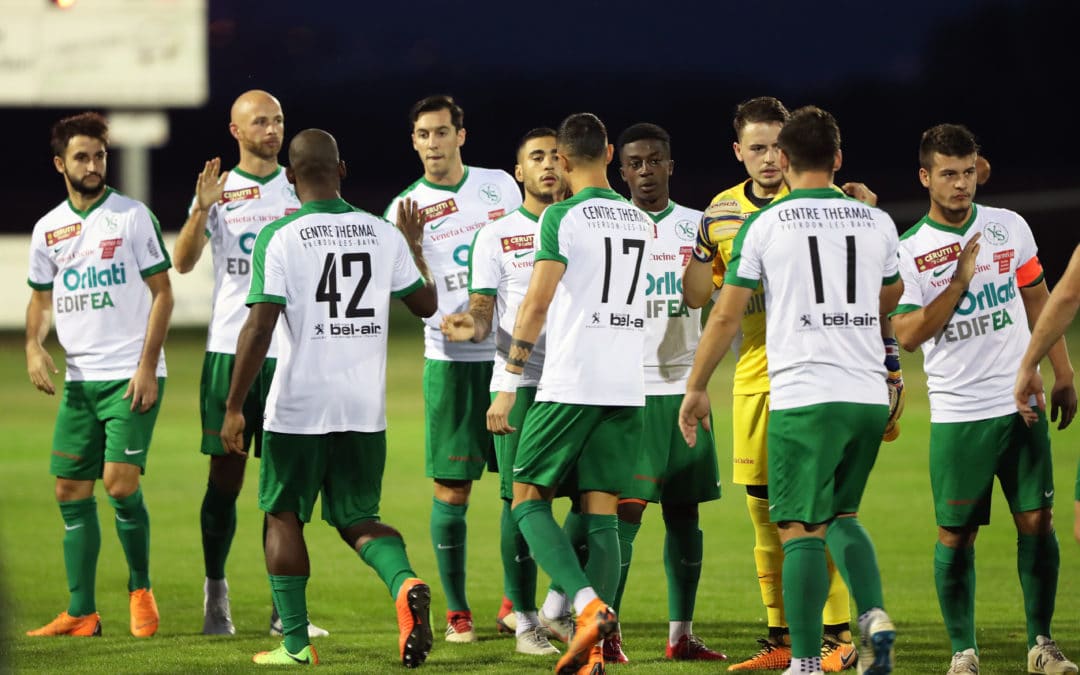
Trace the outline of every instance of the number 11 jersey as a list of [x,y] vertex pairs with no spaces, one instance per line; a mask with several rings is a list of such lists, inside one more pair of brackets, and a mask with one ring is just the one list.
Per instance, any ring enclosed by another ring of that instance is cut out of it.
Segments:
[[273,303],[285,306],[277,325],[278,362],[266,403],[264,429],[280,433],[315,435],[345,431],[376,432],[385,430],[385,378],[389,304],[391,297],[406,296],[424,285],[403,235],[392,225],[339,199],[306,202],[298,211],[263,228],[256,239],[252,260],[252,281],[246,304]]
[[535,400],[572,404],[612,406],[644,406],[644,347],[647,280],[643,267],[653,248],[654,226],[646,214],[609,188],[589,187],[565,201],[549,206],[541,215],[540,244],[535,261],[559,261],[567,266],[549,307],[546,324],[546,357]]

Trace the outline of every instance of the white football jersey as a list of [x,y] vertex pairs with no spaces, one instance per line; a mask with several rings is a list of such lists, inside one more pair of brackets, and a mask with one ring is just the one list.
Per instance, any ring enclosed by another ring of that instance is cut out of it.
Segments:
[[[469,264],[469,293],[474,293],[495,296],[493,327],[496,347],[494,367],[490,391],[511,390],[505,368],[517,312],[527,290],[532,273],[536,248],[539,243],[539,218],[522,207],[479,230],[473,243]],[[541,331],[517,387],[537,387],[543,369],[545,338]]]
[[456,361],[492,361],[494,351],[494,339],[490,338],[481,343],[446,341],[440,330],[443,315],[466,311],[468,306],[468,260],[470,248],[476,232],[490,222],[518,208],[522,202],[520,190],[515,180],[506,171],[466,166],[462,181],[454,186],[439,186],[421,178],[403,191],[387,207],[384,216],[390,222],[396,221],[398,204],[402,199],[411,198],[418,203],[424,230],[423,243],[424,256],[437,287],[439,309],[432,317],[425,319],[425,358]]
[[879,310],[881,287],[898,279],[898,234],[893,220],[883,211],[837,193],[833,188],[796,190],[749,216],[738,234],[724,283],[752,288],[760,281],[764,285],[768,372],[771,383],[770,409],[785,409],[830,402],[889,404]]
[[374,432],[385,430],[385,378],[389,304],[392,297],[406,296],[424,285],[403,235],[394,226],[339,199],[307,202],[300,210],[265,227],[257,237],[252,258],[251,288],[246,303],[276,303],[284,306],[277,328],[279,344],[278,362],[266,404],[264,428],[273,432],[311,435],[345,431]]
[[655,239],[652,252],[644,265],[646,277],[646,320],[644,366],[646,395],[669,395],[685,393],[687,381],[701,333],[701,309],[689,309],[682,300],[682,274],[691,257],[702,212],[670,202],[662,212],[648,214],[655,226]]
[[[171,268],[156,216],[144,205],[107,187],[105,194],[85,211],[77,211],[67,199],[39,220],[33,230],[29,259],[28,284],[37,291],[52,291],[54,318],[58,340],[66,354],[66,381],[100,381],[126,379],[134,375],[142,353],[153,296],[142,279]],[[157,377],[167,375],[163,349],[157,364]]]
[[653,252],[654,224],[644,213],[611,189],[591,187],[545,209],[540,221],[541,240],[535,261],[549,260],[561,262],[567,266],[553,296],[546,319],[546,356],[535,400],[603,406],[643,406],[645,402],[644,379],[644,348],[646,300],[646,276],[643,266]]
[[[257,234],[266,225],[299,209],[300,205],[293,186],[287,181],[284,171],[279,167],[276,172],[262,179],[236,168],[232,169],[226,179],[222,201],[209,207],[206,224],[206,234],[209,238],[213,257],[215,284],[212,299],[212,310],[207,339],[207,351],[234,354],[238,337],[248,312],[245,301],[250,285],[250,260]],[[276,357],[276,342],[272,342],[268,356]]]
[[906,289],[894,314],[909,312],[927,306],[948,287],[956,270],[958,254],[976,232],[981,232],[975,274],[945,328],[922,345],[933,422],[957,422],[981,420],[1016,413],[1013,391],[1017,368],[1030,339],[1026,310],[1018,289],[1041,282],[1043,275],[1034,238],[1026,220],[1011,210],[973,205],[971,218],[960,228],[949,227],[925,217],[902,236],[900,270]]

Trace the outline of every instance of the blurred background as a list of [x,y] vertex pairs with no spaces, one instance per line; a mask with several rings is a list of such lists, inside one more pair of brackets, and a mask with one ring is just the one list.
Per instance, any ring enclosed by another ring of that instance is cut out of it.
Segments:
[[[844,137],[844,164],[837,181],[860,180],[874,189],[902,232],[926,212],[927,196],[917,180],[917,147],[921,131],[942,121],[966,123],[976,134],[994,170],[976,201],[1017,209],[1032,224],[1051,286],[1059,277],[1078,238],[1080,187],[1075,120],[1077,2],[1062,0],[908,0],[902,3],[830,2],[600,2],[585,0],[564,4],[516,3],[475,0],[463,3],[393,3],[262,0],[0,0],[0,74],[0,114],[5,122],[7,155],[0,188],[8,215],[0,221],[0,233],[26,235],[37,219],[65,196],[48,149],[49,127],[58,117],[90,108],[108,113],[156,111],[167,123],[167,140],[145,152],[113,148],[108,182],[136,196],[142,191],[167,235],[180,229],[203,161],[218,154],[226,167],[237,161],[236,144],[227,131],[229,105],[246,88],[264,88],[280,98],[286,115],[286,140],[308,126],[333,132],[350,170],[343,196],[355,205],[378,213],[423,171],[409,140],[408,107],[432,92],[452,94],[465,109],[465,163],[511,170],[518,136],[536,125],[556,126],[566,114],[587,109],[603,118],[614,141],[621,129],[637,121],[653,121],[671,132],[676,166],[671,196],[683,204],[701,209],[715,193],[746,177],[732,153],[731,115],[737,102],[756,95],[778,95],[790,109],[813,102],[836,115]],[[50,101],[48,85],[30,102],[16,100],[20,54],[63,54],[63,73],[76,72],[102,100],[60,104]],[[108,99],[123,88],[125,75],[107,55],[126,40],[139,46],[125,52],[140,61],[175,59],[175,69],[141,87],[143,102],[125,105]],[[108,33],[93,16],[97,8],[120,5],[139,12],[185,10],[179,38],[153,23]],[[35,40],[9,18],[28,7],[53,13],[39,20],[77,26],[64,43],[48,45],[49,28]],[[4,258],[3,266],[18,265],[18,279],[25,278],[25,260]],[[612,187],[627,192],[613,167]]]

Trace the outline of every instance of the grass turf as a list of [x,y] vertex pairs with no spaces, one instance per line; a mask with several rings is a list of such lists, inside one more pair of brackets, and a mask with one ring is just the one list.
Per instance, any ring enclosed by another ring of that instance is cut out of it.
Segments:
[[[238,504],[239,524],[227,568],[237,636],[208,638],[201,635],[203,572],[199,531],[199,509],[207,478],[207,460],[198,451],[198,384],[204,341],[202,331],[174,331],[167,344],[169,381],[143,485],[152,523],[151,576],[162,617],[160,633],[150,640],[136,640],[127,633],[126,561],[111,526],[112,514],[100,485],[97,492],[103,535],[96,589],[105,634],[100,640],[26,638],[23,633],[50,620],[68,604],[61,546],[63,533],[48,471],[48,452],[58,398],[39,395],[26,380],[21,335],[0,335],[0,398],[4,435],[0,500],[0,601],[0,666],[19,672],[158,673],[171,672],[231,672],[253,668],[251,654],[277,645],[267,634],[270,600],[260,541],[261,516],[256,507],[257,464],[251,467]],[[424,668],[433,672],[478,673],[512,670],[522,673],[550,672],[555,660],[514,654],[514,640],[496,635],[493,621],[501,598],[497,482],[490,474],[475,485],[469,516],[469,595],[481,640],[475,645],[447,645],[441,637],[445,604],[429,539],[431,484],[423,475],[422,345],[415,322],[394,325],[388,368],[388,462],[383,489],[382,518],[403,532],[414,569],[432,585],[436,645]],[[876,542],[889,612],[898,624],[897,673],[945,672],[951,653],[934,592],[932,561],[935,533],[927,466],[928,412],[920,354],[903,355],[909,397],[899,440],[883,446],[863,504],[861,517]],[[729,392],[732,358],[728,357],[711,381],[724,498],[700,508],[706,555],[697,602],[695,633],[736,661],[749,656],[766,630],[752,555],[753,537],[741,487],[731,485]],[[316,519],[305,529],[313,570],[307,594],[311,618],[332,634],[315,642],[323,665],[329,672],[378,673],[398,671],[395,613],[387,589],[328,526]],[[1015,531],[1000,493],[995,495],[992,523],[978,537],[976,617],[984,674],[1025,672],[1026,630],[1015,561]],[[612,668],[620,672],[716,673],[717,663],[667,663],[663,657],[667,623],[662,524],[658,506],[649,507],[638,537],[622,614],[625,648],[632,663]],[[1072,538],[1072,500],[1080,430],[1051,431],[1055,450],[1061,565],[1055,635],[1067,655],[1080,659],[1079,581],[1080,547]],[[538,597],[542,600],[547,577],[541,573]],[[51,342],[51,352],[59,364],[63,353]],[[565,503],[556,505],[557,518],[565,511]]]

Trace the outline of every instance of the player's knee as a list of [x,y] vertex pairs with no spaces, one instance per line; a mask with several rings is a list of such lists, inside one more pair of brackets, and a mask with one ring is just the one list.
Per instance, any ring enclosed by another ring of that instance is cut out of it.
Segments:
[[949,548],[967,548],[974,545],[978,531],[978,527],[939,527],[939,542]]
[[644,511],[646,507],[646,503],[640,500],[620,500],[618,504],[617,511],[618,519],[624,522],[637,525],[641,523]]
[[472,481],[466,480],[458,480],[436,479],[434,483],[434,494],[435,498],[446,503],[456,505],[463,505],[468,503],[471,492]]
[[374,539],[386,537],[396,537],[403,540],[402,534],[394,528],[378,521],[363,521],[346,527],[337,528],[339,535],[348,546],[358,551],[366,544]]
[[246,458],[240,455],[230,455],[226,456],[212,456],[210,464],[209,481],[221,492],[229,494],[239,494],[243,484]]
[[74,480],[62,478],[57,478],[55,486],[55,496],[58,502],[64,502],[75,501],[91,497],[93,493],[93,481]]
[[699,513],[698,504],[681,504],[677,505],[669,504],[662,504],[663,520],[667,523],[692,522],[699,520]]
[[1051,509],[1047,508],[1013,514],[1018,533],[1025,535],[1047,535],[1053,531],[1053,518]]

